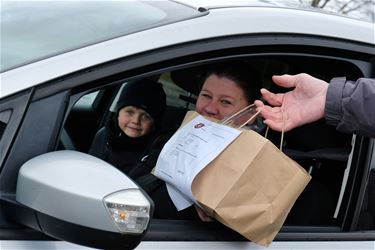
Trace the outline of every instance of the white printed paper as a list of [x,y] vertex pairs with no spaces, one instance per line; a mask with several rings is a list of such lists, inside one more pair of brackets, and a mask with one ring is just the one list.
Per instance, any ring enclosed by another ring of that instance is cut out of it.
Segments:
[[167,190],[169,195],[175,206],[178,211],[180,211],[190,206],[195,202],[172,185],[167,183],[166,184]]
[[195,200],[192,193],[191,188],[192,183],[195,177],[199,172],[222,152],[228,145],[238,137],[241,131],[233,128],[210,121],[201,116],[197,117],[178,130],[164,146],[159,156],[155,169],[154,174],[163,180],[167,182],[167,186],[169,194],[177,209],[181,210],[193,204]]

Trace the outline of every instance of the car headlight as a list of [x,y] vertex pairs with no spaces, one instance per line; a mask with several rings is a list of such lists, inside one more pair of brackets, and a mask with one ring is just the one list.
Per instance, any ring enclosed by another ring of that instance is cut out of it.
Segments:
[[150,218],[150,202],[146,199],[141,191],[134,189],[117,192],[109,195],[104,198],[105,206],[111,217],[113,221],[121,233],[141,233],[147,228]]

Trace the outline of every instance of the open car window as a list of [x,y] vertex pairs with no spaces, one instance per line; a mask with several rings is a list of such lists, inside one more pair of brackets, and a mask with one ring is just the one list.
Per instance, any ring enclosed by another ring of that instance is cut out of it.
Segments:
[[[332,127],[327,126],[324,120],[320,120],[285,133],[283,145],[284,153],[296,161],[312,175],[312,180],[295,204],[286,221],[285,226],[301,226],[309,228],[324,227],[331,227],[339,231],[343,224],[343,215],[347,207],[345,195],[352,182],[351,178],[353,149],[356,143],[355,137],[338,132]],[[240,61],[252,65],[262,77],[262,82],[256,84],[258,90],[263,87],[275,92],[287,91],[275,85],[270,77],[275,74],[293,74],[304,72],[327,81],[336,76],[346,75],[348,79],[356,79],[364,75],[362,71],[354,64],[347,61],[310,56],[276,55],[234,58],[226,60]],[[110,82],[105,86],[85,94],[81,93],[78,101],[72,106],[65,128],[68,135],[72,135],[71,142],[87,146],[83,148],[73,147],[80,151],[88,152],[96,133],[115,115],[113,107],[121,90],[130,79],[123,79],[115,83]],[[167,108],[163,118],[162,129],[177,129],[187,110],[195,110],[195,103],[206,68],[218,61],[207,61],[191,65],[187,67],[178,67],[173,70],[163,70],[148,76],[162,84],[167,96]],[[71,117],[82,117],[74,114],[79,106],[93,96],[97,97],[95,101],[100,103],[102,97],[102,106],[106,107],[104,111],[91,110],[91,115],[86,113],[88,119],[83,119],[78,123]],[[280,133],[272,131],[268,134],[268,139],[278,146],[280,142]],[[110,97],[104,98],[96,93],[110,92]],[[264,136],[265,130],[259,132]],[[87,128],[92,130],[87,134]],[[329,67],[329,71],[325,70]]]

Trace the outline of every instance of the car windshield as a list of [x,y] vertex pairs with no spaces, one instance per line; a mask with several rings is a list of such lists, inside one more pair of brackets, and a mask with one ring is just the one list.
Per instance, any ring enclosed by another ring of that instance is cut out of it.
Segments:
[[77,1],[40,1],[7,1],[1,1],[1,72],[65,52],[128,34],[184,19],[196,17],[200,12],[192,8],[170,1],[89,1],[85,0]]

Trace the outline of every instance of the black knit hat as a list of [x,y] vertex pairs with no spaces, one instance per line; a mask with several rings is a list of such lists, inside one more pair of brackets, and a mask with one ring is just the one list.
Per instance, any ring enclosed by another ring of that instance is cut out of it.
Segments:
[[160,120],[166,108],[166,95],[161,84],[157,82],[147,79],[143,79],[139,80],[133,81],[127,83],[123,88],[117,103],[116,108],[117,116],[120,109],[126,106],[135,106],[144,110],[151,115],[154,120],[156,124],[160,123]]

